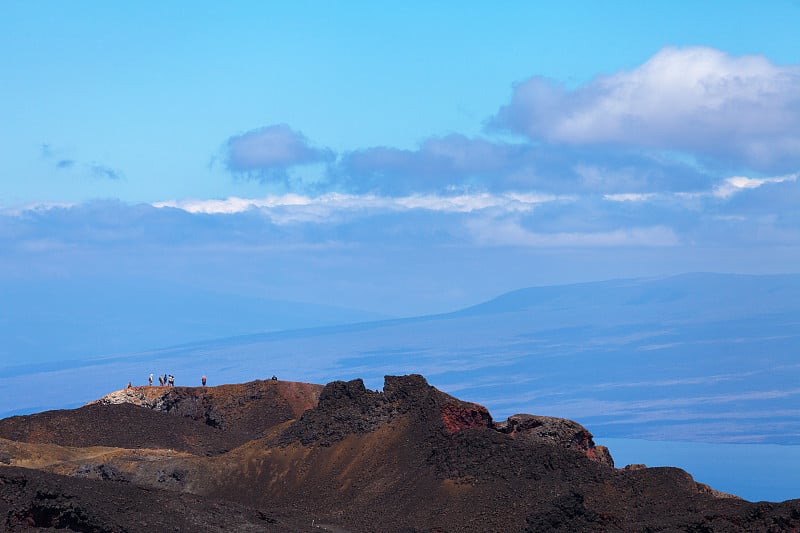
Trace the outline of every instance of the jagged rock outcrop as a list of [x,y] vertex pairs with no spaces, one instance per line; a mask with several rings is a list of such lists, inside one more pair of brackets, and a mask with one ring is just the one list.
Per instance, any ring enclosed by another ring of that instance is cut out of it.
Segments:
[[403,376],[386,376],[383,392],[367,390],[361,378],[346,382],[338,381],[327,384],[319,397],[318,405],[313,409],[306,411],[301,418],[281,435],[279,442],[285,445],[297,440],[306,445],[316,442],[327,447],[349,435],[371,432],[399,417],[412,413],[425,418],[437,415],[442,431],[450,433],[463,429],[479,427],[492,428],[492,419],[485,407],[456,399],[434,388],[420,375]]

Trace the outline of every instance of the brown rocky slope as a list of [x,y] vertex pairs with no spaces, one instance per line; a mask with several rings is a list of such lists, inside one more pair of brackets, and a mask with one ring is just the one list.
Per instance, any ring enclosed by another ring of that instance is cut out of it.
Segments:
[[[608,450],[594,445],[590,432],[573,421],[519,414],[497,424],[483,406],[458,400],[428,385],[422,376],[387,377],[382,392],[368,391],[360,380],[330,383],[326,387],[270,380],[204,389],[145,387],[116,392],[84,408],[0,420],[0,462],[11,466],[0,467],[0,520],[8,531],[62,526],[78,531],[138,531],[139,509],[171,518],[151,531],[203,531],[230,518],[231,529],[289,531],[388,531],[800,531],[800,499],[781,503],[752,503],[718,494],[675,468],[615,469]],[[116,504],[107,506],[99,495],[107,493]]]

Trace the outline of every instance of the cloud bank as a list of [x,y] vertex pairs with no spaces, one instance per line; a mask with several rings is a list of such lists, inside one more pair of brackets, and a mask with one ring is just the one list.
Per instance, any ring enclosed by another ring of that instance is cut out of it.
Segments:
[[[414,149],[374,146],[340,153],[314,144],[300,133],[283,124],[267,126],[230,138],[225,145],[226,166],[233,174],[283,186],[283,192],[363,194],[406,196],[417,194],[453,194],[479,191],[492,193],[530,191],[548,194],[600,194],[617,199],[664,193],[699,193],[723,178],[740,173],[756,181],[780,174],[791,175],[800,167],[800,66],[779,66],[760,56],[735,56],[706,47],[668,47],[634,69],[600,76],[574,89],[538,76],[516,85],[510,101],[488,119],[485,136],[471,137],[455,133],[425,139]],[[323,164],[323,171],[311,180],[299,177],[299,170],[290,178],[289,171],[301,165]],[[716,191],[718,195],[732,194],[740,187],[733,180]],[[515,143],[495,136],[509,133],[519,136]]]
[[800,182],[796,174],[763,178],[727,177],[691,194],[679,192],[601,194],[593,192],[570,194],[470,191],[398,195],[330,193],[316,195],[293,193],[268,195],[257,198],[231,197],[223,199],[172,200],[135,205],[111,201],[98,201],[81,204],[41,204],[0,210],[0,244],[8,248],[114,246],[134,243],[173,246],[217,245],[252,247],[317,245],[330,242],[345,246],[380,246],[406,244],[422,248],[446,244],[470,247],[571,248],[612,247],[680,247],[685,250],[697,246],[734,247],[797,246],[800,242],[800,217],[794,208],[800,199]]

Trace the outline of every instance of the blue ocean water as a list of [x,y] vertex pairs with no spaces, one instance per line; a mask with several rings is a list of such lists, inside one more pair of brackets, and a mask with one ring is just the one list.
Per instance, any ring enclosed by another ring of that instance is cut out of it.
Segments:
[[696,481],[707,484],[719,491],[731,493],[750,501],[782,501],[790,499],[800,499],[800,445],[710,443],[659,441],[650,441],[638,439],[595,438],[595,444],[608,446],[617,467],[623,467],[627,464],[645,464],[650,467],[661,466],[676,466],[689,472]]

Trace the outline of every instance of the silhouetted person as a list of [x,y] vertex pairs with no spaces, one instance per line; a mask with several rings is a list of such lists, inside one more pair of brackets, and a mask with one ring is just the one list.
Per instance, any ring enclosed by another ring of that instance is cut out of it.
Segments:
[[152,386],[153,384],[153,375],[151,372],[149,375],[149,386]]
[[168,382],[170,387],[174,387],[174,377],[173,375],[169,375]]
[[129,381],[127,385],[127,389],[133,388],[132,387],[132,383]]
[[205,375],[204,374],[201,378],[202,386],[205,387],[207,382],[207,379]]

